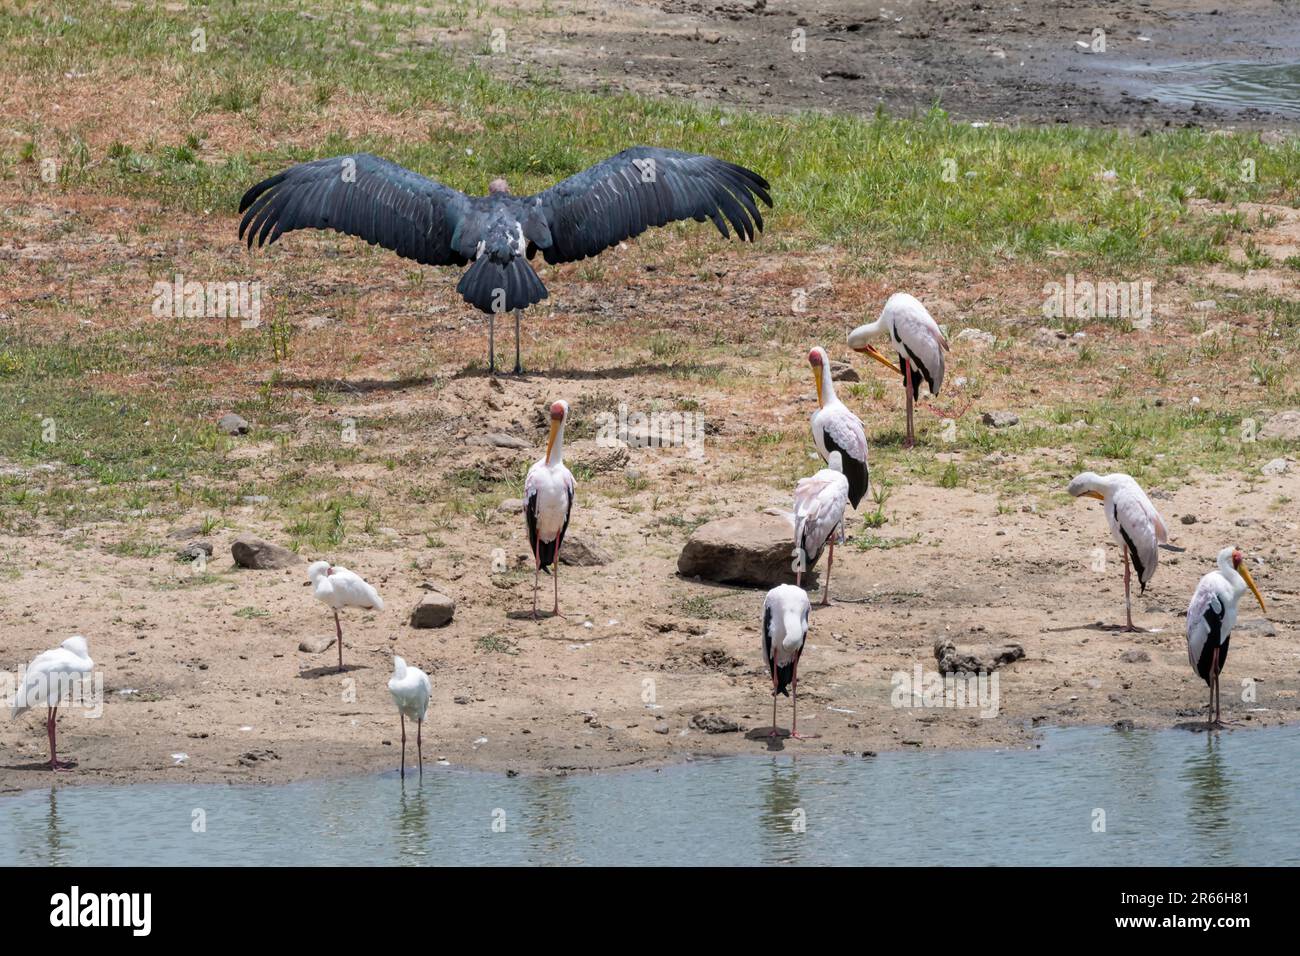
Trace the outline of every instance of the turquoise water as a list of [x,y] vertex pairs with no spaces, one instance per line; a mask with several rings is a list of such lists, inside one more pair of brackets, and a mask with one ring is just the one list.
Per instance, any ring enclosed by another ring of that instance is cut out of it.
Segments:
[[[435,767],[403,784],[396,774],[272,786],[146,785],[113,788],[71,787],[0,798],[0,860],[37,865],[271,864],[334,865],[423,864],[1131,864],[1135,865],[1300,864],[1300,726],[1213,734],[1084,728],[1047,731],[1038,750],[887,753],[872,758],[775,756],[704,759],[666,768],[563,777],[515,777]],[[1098,810],[1104,811],[1105,832],[1093,832]],[[202,810],[206,831],[195,833],[196,810]]]

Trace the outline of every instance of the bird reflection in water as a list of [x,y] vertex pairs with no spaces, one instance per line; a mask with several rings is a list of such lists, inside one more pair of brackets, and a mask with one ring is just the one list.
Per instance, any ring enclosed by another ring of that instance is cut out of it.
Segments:
[[[398,854],[402,863],[423,863],[434,843],[430,827],[428,798],[424,778],[413,778],[409,784],[404,778],[399,778],[399,795],[396,811],[397,840]],[[427,786],[436,786],[435,777],[431,776]]]
[[799,771],[796,759],[771,761],[766,779],[761,786],[761,803],[759,817],[761,825],[762,864],[797,863],[802,862],[806,825],[805,806],[801,799],[799,788]]
[[1204,749],[1190,748],[1180,776],[1189,785],[1187,819],[1207,856],[1215,861],[1232,859],[1234,839],[1234,806],[1237,801],[1236,786],[1224,763],[1222,751],[1223,743],[1216,734],[1206,733]]

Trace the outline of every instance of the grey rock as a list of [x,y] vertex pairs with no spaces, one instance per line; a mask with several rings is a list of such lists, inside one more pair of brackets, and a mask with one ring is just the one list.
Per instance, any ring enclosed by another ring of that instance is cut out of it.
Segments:
[[969,673],[992,672],[1005,665],[1025,657],[1024,647],[1017,643],[1009,642],[999,645],[958,648],[950,638],[940,638],[934,644],[934,653],[940,671],[944,673],[964,672]]
[[248,495],[241,497],[241,503],[245,505],[252,506],[263,505],[268,504],[270,500],[268,496],[262,495]]
[[560,551],[560,560],[564,565],[585,567],[609,564],[613,559],[611,554],[598,546],[587,542],[583,539],[570,533],[562,541]]
[[168,533],[167,537],[172,540],[185,541],[189,541],[204,533],[204,528],[201,526],[190,526],[192,527],[182,528]]
[[524,499],[513,498],[504,500],[498,505],[497,512],[508,513],[522,513],[525,505]]
[[247,434],[250,429],[249,423],[239,415],[232,413],[227,413],[218,420],[217,425],[218,429],[224,433],[230,435],[242,435]]
[[280,570],[295,567],[303,563],[303,559],[294,552],[250,535],[239,535],[232,544],[231,551],[236,567],[259,570]]
[[737,732],[741,729],[738,724],[726,718],[716,715],[707,715],[697,714],[690,719],[690,726],[710,734],[731,733]]
[[431,590],[424,594],[411,613],[410,626],[414,628],[438,628],[450,624],[454,616],[455,602],[451,597],[435,590]]
[[336,638],[332,636],[309,639],[305,639],[299,643],[298,648],[299,651],[312,654],[318,654],[323,652],[334,646]]
[[992,346],[996,340],[994,335],[986,331],[974,328],[967,328],[960,331],[954,339],[958,342],[969,342],[976,345],[983,346]]
[[1300,440],[1300,410],[1289,410],[1277,414],[1268,419],[1257,434],[1257,438],[1265,440],[1274,439]]
[[993,428],[1004,428],[1011,427],[1019,423],[1018,415],[1009,411],[1002,410],[998,411],[985,412],[982,416],[982,422],[986,425]]
[[1265,618],[1256,618],[1248,620],[1238,620],[1235,626],[1236,631],[1250,633],[1261,636],[1276,636],[1276,628],[1272,622]]
[[678,573],[685,577],[699,577],[717,582],[766,587],[782,583],[793,583],[794,577],[791,567],[794,544],[792,524],[787,517],[759,514],[716,520],[699,527],[688,539],[678,559]]
[[834,381],[857,382],[861,380],[858,371],[852,367],[850,363],[838,361],[831,361],[831,368],[833,382]]
[[1283,458],[1276,458],[1263,465],[1260,472],[1265,475],[1279,475],[1289,471],[1289,463],[1287,459]]
[[1120,655],[1120,660],[1125,663],[1143,663],[1150,662],[1151,658],[1147,651],[1139,649],[1130,649]]
[[1196,516],[1191,514],[1183,514],[1179,520],[1184,525],[1194,525],[1197,521]]
[[666,735],[670,732],[669,724],[660,722],[656,724],[653,729],[655,734]]
[[214,549],[212,543],[205,541],[192,541],[177,552],[177,558],[184,562],[193,562],[199,560],[201,555],[205,558],[210,558],[213,554]]

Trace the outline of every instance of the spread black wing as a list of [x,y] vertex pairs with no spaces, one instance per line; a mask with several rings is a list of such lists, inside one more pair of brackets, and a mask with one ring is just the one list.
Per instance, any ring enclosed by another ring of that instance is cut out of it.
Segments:
[[462,223],[470,213],[470,201],[465,194],[371,154],[353,154],[308,162],[292,167],[250,188],[240,201],[240,236],[250,246],[274,243],[284,232],[308,228],[332,230],[366,240],[419,263],[434,265],[462,265],[473,258],[477,239],[460,235]]
[[729,237],[728,222],[740,238],[750,240],[764,227],[756,198],[771,208],[770,185],[763,177],[744,167],[712,157],[654,147],[633,147],[597,164],[524,201],[540,210],[549,231],[550,245],[538,242],[548,263],[577,261],[594,255],[653,226],[691,219],[700,222],[711,219],[724,237]]

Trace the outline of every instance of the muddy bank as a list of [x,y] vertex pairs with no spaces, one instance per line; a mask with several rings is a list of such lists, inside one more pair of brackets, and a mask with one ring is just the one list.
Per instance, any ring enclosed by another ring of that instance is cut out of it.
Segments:
[[[567,0],[546,4],[525,0],[506,18],[487,17],[456,28],[413,28],[410,42],[447,42],[468,53],[495,72],[582,89],[619,89],[740,107],[781,110],[808,109],[870,113],[880,106],[904,115],[938,104],[960,119],[991,122],[1074,123],[1098,126],[1291,126],[1300,118],[1293,95],[1266,87],[1299,80],[1279,73],[1261,79],[1261,89],[1230,89],[1203,70],[1208,62],[1295,63],[1300,57],[1300,20],[1290,6],[1270,0],[1157,0],[1131,5],[1092,0],[899,0],[882,5],[847,0],[723,2],[679,0]],[[499,51],[485,52],[484,34],[501,29]]]

